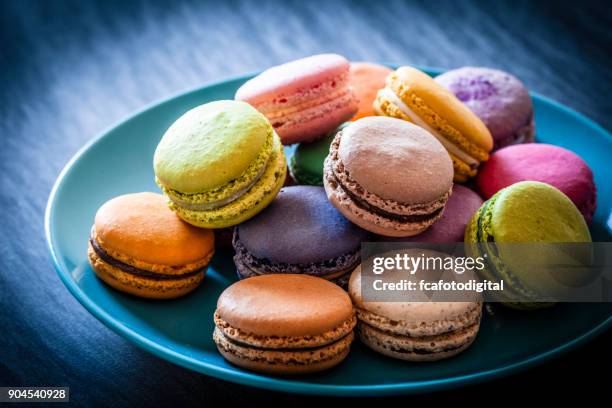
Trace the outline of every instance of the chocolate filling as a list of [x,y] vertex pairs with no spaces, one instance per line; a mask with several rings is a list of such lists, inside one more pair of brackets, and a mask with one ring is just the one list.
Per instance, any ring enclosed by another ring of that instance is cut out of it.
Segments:
[[443,207],[439,208],[428,214],[423,214],[403,215],[391,213],[382,209],[375,207],[347,189],[345,187],[338,178],[334,174],[334,178],[336,182],[358,207],[375,214],[394,220],[402,222],[418,223],[423,221],[427,221],[435,218],[443,209]]
[[329,343],[324,344],[319,346],[315,346],[298,348],[268,348],[257,346],[250,345],[250,344],[233,339],[225,335],[222,330],[218,329],[220,333],[226,341],[237,346],[244,347],[255,350],[270,351],[298,352],[305,351],[312,351],[320,349],[326,348],[337,343],[341,341],[351,334],[352,332],[351,330],[343,336]]
[[91,237],[89,241],[91,244],[94,251],[104,262],[125,272],[137,276],[154,280],[176,280],[188,278],[196,275],[206,270],[206,267],[187,273],[174,275],[172,274],[166,274],[156,273],[131,266],[116,259],[107,254],[98,244],[95,238]]

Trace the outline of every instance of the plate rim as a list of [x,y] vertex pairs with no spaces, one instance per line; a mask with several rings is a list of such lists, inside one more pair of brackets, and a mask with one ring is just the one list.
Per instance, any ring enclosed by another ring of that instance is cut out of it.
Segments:
[[[46,242],[54,267],[62,282],[70,292],[85,309],[106,326],[127,340],[162,359],[195,371],[231,382],[277,391],[303,394],[349,396],[409,394],[446,389],[479,382],[508,375],[548,360],[585,343],[612,326],[612,315],[583,334],[557,347],[516,362],[484,371],[440,379],[412,381],[389,384],[335,385],[312,383],[291,379],[264,376],[246,371],[237,372],[178,353],[143,336],[115,319],[99,306],[74,282],[67,267],[59,258],[55,248],[56,239],[51,223],[55,211],[56,197],[74,164],[92,147],[118,127],[132,121],[145,112],[153,108],[204,89],[239,80],[246,80],[259,72],[252,72],[205,83],[196,87],[177,92],[167,97],[151,102],[127,117],[114,122],[82,146],[63,167],[52,187],[45,209],[44,226]],[[532,98],[539,99],[572,116],[583,124],[604,135],[612,142],[612,135],[607,130],[587,116],[561,103],[535,92],[530,92]],[[418,67],[426,72],[438,74],[446,69],[427,67]],[[401,64],[382,63],[395,68]]]

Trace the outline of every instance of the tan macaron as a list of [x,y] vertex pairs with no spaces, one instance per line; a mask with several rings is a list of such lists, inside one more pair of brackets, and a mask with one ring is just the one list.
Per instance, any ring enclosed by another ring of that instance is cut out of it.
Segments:
[[[362,294],[362,269],[359,265],[352,274],[349,283],[349,293],[353,301],[359,322],[357,332],[362,342],[374,351],[393,358],[410,361],[434,361],[451,357],[465,350],[472,344],[479,330],[482,311],[482,302],[480,296],[466,295],[466,299],[473,299],[473,301],[442,301],[430,300],[425,292],[413,291],[405,293],[406,301],[396,301],[390,300],[364,301]],[[416,257],[424,253],[427,256],[448,256],[431,250],[409,249],[406,252]],[[421,269],[411,279],[434,279]]]
[[190,292],[200,284],[204,277],[208,264],[214,253],[214,236],[211,230],[197,228],[184,222],[168,208],[165,198],[159,194],[145,192],[119,196],[110,200],[100,207],[96,215],[88,247],[88,257],[91,265],[99,278],[115,289],[141,297],[157,299],[175,298]]
[[214,316],[215,326],[213,337],[219,351],[229,362],[250,370],[273,374],[300,374],[324,370],[339,364],[347,355],[354,336],[353,331],[356,319],[349,296],[338,286],[323,279],[306,275],[288,274],[272,274],[253,277],[236,282],[225,290],[219,298]]

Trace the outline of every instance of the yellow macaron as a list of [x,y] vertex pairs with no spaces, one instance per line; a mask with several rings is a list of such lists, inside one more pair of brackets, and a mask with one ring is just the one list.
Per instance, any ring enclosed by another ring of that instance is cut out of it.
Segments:
[[449,153],[453,162],[454,172],[454,181],[463,182],[476,175],[480,164],[488,159],[489,153],[493,147],[493,140],[491,134],[482,121],[451,92],[437,83],[425,73],[412,67],[404,66],[391,73],[386,80],[386,86],[379,91],[373,105],[375,112],[379,115],[394,117],[412,122],[426,129],[439,140]]

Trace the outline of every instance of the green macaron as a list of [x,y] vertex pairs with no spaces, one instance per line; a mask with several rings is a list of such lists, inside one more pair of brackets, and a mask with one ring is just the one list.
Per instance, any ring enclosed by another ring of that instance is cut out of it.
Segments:
[[[466,229],[465,236],[465,243],[479,243],[470,247],[473,256],[483,256],[486,260],[487,268],[482,272],[485,278],[498,281],[503,279],[505,283],[505,294],[499,295],[502,301],[513,308],[530,309],[550,304],[541,301],[541,293],[545,293],[550,282],[550,278],[538,272],[540,268],[525,268],[524,260],[517,256],[522,252],[535,258],[534,250],[539,246],[499,245],[494,244],[529,243],[570,243],[591,242],[591,237],[586,223],[580,212],[568,197],[556,188],[544,183],[532,181],[524,181],[512,185],[501,190],[484,203],[472,218]],[[554,247],[541,246],[546,251],[533,260],[544,268],[554,255]]]
[[329,153],[330,146],[337,132],[350,125],[350,122],[345,122],[333,131],[328,134],[323,138],[311,143],[302,143],[298,144],[290,161],[289,168],[290,173],[293,178],[298,184],[307,185],[323,186],[323,164],[325,159]]
[[286,165],[283,149],[278,137],[267,119],[247,103],[226,100],[208,103],[190,110],[173,123],[163,136],[154,154],[154,169],[157,182],[170,201],[170,207],[184,220],[194,225],[207,228],[222,228],[237,224],[255,215],[269,204],[279,191],[285,179]]

